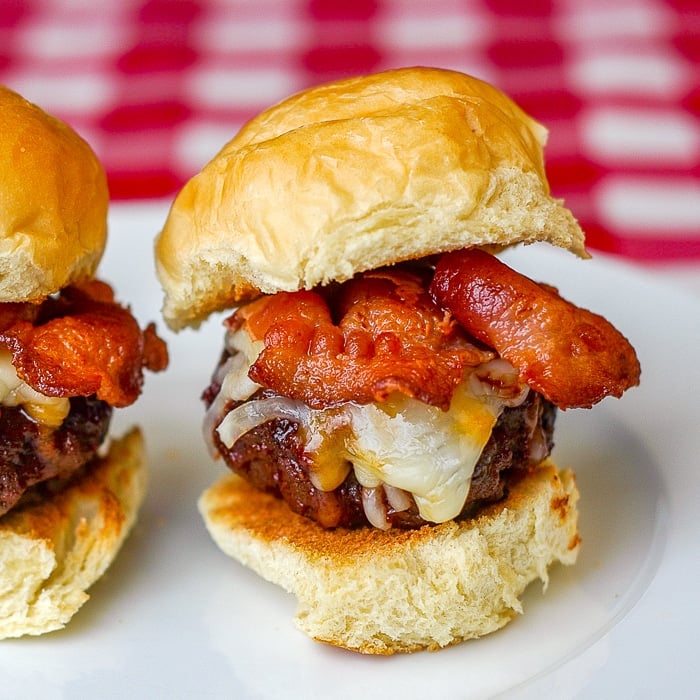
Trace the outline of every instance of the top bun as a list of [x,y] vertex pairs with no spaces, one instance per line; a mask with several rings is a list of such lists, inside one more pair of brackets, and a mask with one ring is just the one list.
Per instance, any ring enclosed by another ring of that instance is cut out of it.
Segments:
[[69,127],[7,88],[0,85],[0,302],[39,301],[70,283],[92,277],[104,251],[107,227],[108,188],[104,171],[88,144]]
[[156,244],[157,272],[165,291],[164,318],[172,329],[198,324],[210,314],[262,294],[294,290],[351,278],[357,272],[453,249],[476,246],[505,246],[520,242],[548,241],[585,257],[584,235],[570,211],[551,197],[542,159],[547,130],[522,111],[514,102],[491,85],[458,72],[427,68],[406,68],[326,84],[300,93],[254,117],[178,195]]

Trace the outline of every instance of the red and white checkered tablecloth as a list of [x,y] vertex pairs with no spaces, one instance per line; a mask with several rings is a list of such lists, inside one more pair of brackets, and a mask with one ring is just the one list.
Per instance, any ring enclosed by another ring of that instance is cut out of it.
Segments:
[[564,198],[586,228],[589,247],[642,261],[700,259],[700,2],[696,0],[337,0],[12,0],[0,4],[0,80],[73,125],[95,148],[107,168],[113,199],[170,197],[257,111],[301,88],[337,77],[400,66],[421,64],[461,69],[498,85],[551,130],[546,160],[554,194]]

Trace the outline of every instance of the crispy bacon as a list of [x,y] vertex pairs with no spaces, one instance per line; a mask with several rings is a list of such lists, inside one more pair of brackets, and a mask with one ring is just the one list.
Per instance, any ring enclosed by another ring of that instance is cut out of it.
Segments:
[[144,368],[159,372],[167,366],[168,356],[165,344],[157,335],[153,323],[142,332],[130,311],[115,302],[112,289],[104,282],[92,281],[64,289],[58,296],[47,299],[41,305],[7,304],[0,306],[0,342],[10,350],[19,377],[45,396],[88,396],[93,394],[116,408],[134,403],[141,390]]
[[469,334],[491,347],[517,368],[523,381],[561,408],[589,407],[609,395],[620,396],[626,389],[639,383],[640,367],[634,350],[628,341],[604,318],[572,304],[560,297],[556,290],[538,284],[514,271],[491,255],[479,250],[463,250],[443,255],[437,265],[430,291],[437,304],[449,310]]
[[[440,310],[429,298],[420,275],[399,270],[366,273],[342,285],[326,298],[316,291],[281,293],[259,299],[239,310],[228,322],[233,327],[244,326],[253,339],[264,339],[264,349],[250,369],[249,376],[256,382],[281,394],[304,402],[314,408],[323,408],[349,401],[360,403],[385,400],[391,392],[400,392],[446,410],[456,385],[461,381],[465,368],[491,359],[494,353],[476,347],[467,340],[451,317]],[[335,323],[332,311],[338,316]]]

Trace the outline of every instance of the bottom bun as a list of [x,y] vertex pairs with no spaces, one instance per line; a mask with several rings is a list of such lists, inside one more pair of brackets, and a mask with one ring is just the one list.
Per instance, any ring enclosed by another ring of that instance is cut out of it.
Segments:
[[512,485],[507,498],[480,511],[474,518],[411,530],[378,530],[373,528],[324,530],[310,520],[292,513],[280,499],[258,491],[231,473],[203,493],[198,504],[209,531],[219,548],[266,579],[295,594],[299,601],[295,621],[298,627],[314,639],[359,652],[375,654],[434,650],[498,630],[523,609],[519,597],[530,582],[539,577],[547,587],[549,566],[556,561],[573,565],[578,553],[577,509],[578,493],[572,471],[559,472],[550,460]]
[[133,429],[129,434],[113,443],[107,456],[98,460],[90,469],[62,490],[48,498],[18,507],[0,519],[0,639],[25,635],[36,635],[62,628],[89,597],[86,591],[105,571],[113,560],[136,519],[137,512],[146,491],[146,471],[143,440],[139,429]]

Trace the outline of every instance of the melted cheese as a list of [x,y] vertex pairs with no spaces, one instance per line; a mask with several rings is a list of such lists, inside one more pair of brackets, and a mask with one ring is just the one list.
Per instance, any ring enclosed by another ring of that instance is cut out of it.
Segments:
[[482,402],[469,395],[464,384],[458,387],[448,412],[401,395],[393,396],[387,404],[352,407],[352,428],[345,444],[359,484],[372,489],[383,483],[410,492],[413,496],[422,519],[433,522],[443,522],[454,518],[461,512],[469,490],[475,466],[498,418],[502,407],[495,402]]
[[228,413],[216,429],[224,445],[230,447],[246,432],[273,418],[284,418],[298,422],[305,437],[305,448],[311,464],[311,480],[317,488],[328,491],[339,487],[352,467],[360,484],[369,489],[385,484],[411,493],[422,517],[430,522],[443,522],[459,515],[468,493],[474,468],[504,405],[499,400],[478,398],[469,393],[469,382],[463,382],[455,393],[448,412],[396,393],[386,403],[364,405],[346,404],[338,408],[315,410],[289,398],[277,397],[248,401]]
[[69,399],[64,397],[48,397],[38,392],[19,378],[12,362],[12,355],[5,347],[0,347],[0,405],[12,407],[20,406],[35,421],[53,427],[59,426],[68,414],[70,409]]
[[[421,515],[426,521],[443,522],[452,519],[461,512],[469,490],[474,469],[504,405],[518,405],[527,395],[527,387],[517,384],[517,374],[504,360],[497,360],[474,369],[457,388],[447,412],[397,393],[384,403],[361,405],[349,403],[337,408],[314,410],[299,402],[281,396],[246,402],[259,387],[247,377],[247,371],[262,346],[261,342],[252,343],[245,332],[240,330],[227,337],[229,347],[238,351],[222,370],[222,389],[210,408],[205,424],[205,432],[209,434],[229,400],[246,401],[225,416],[216,430],[225,446],[230,447],[246,432],[273,418],[286,418],[298,422],[306,439],[305,449],[311,464],[311,480],[318,489],[329,491],[341,485],[352,467],[361,486],[371,489],[384,484],[412,494]],[[495,390],[489,378],[494,374],[506,376],[513,373],[513,382],[503,391]]]

